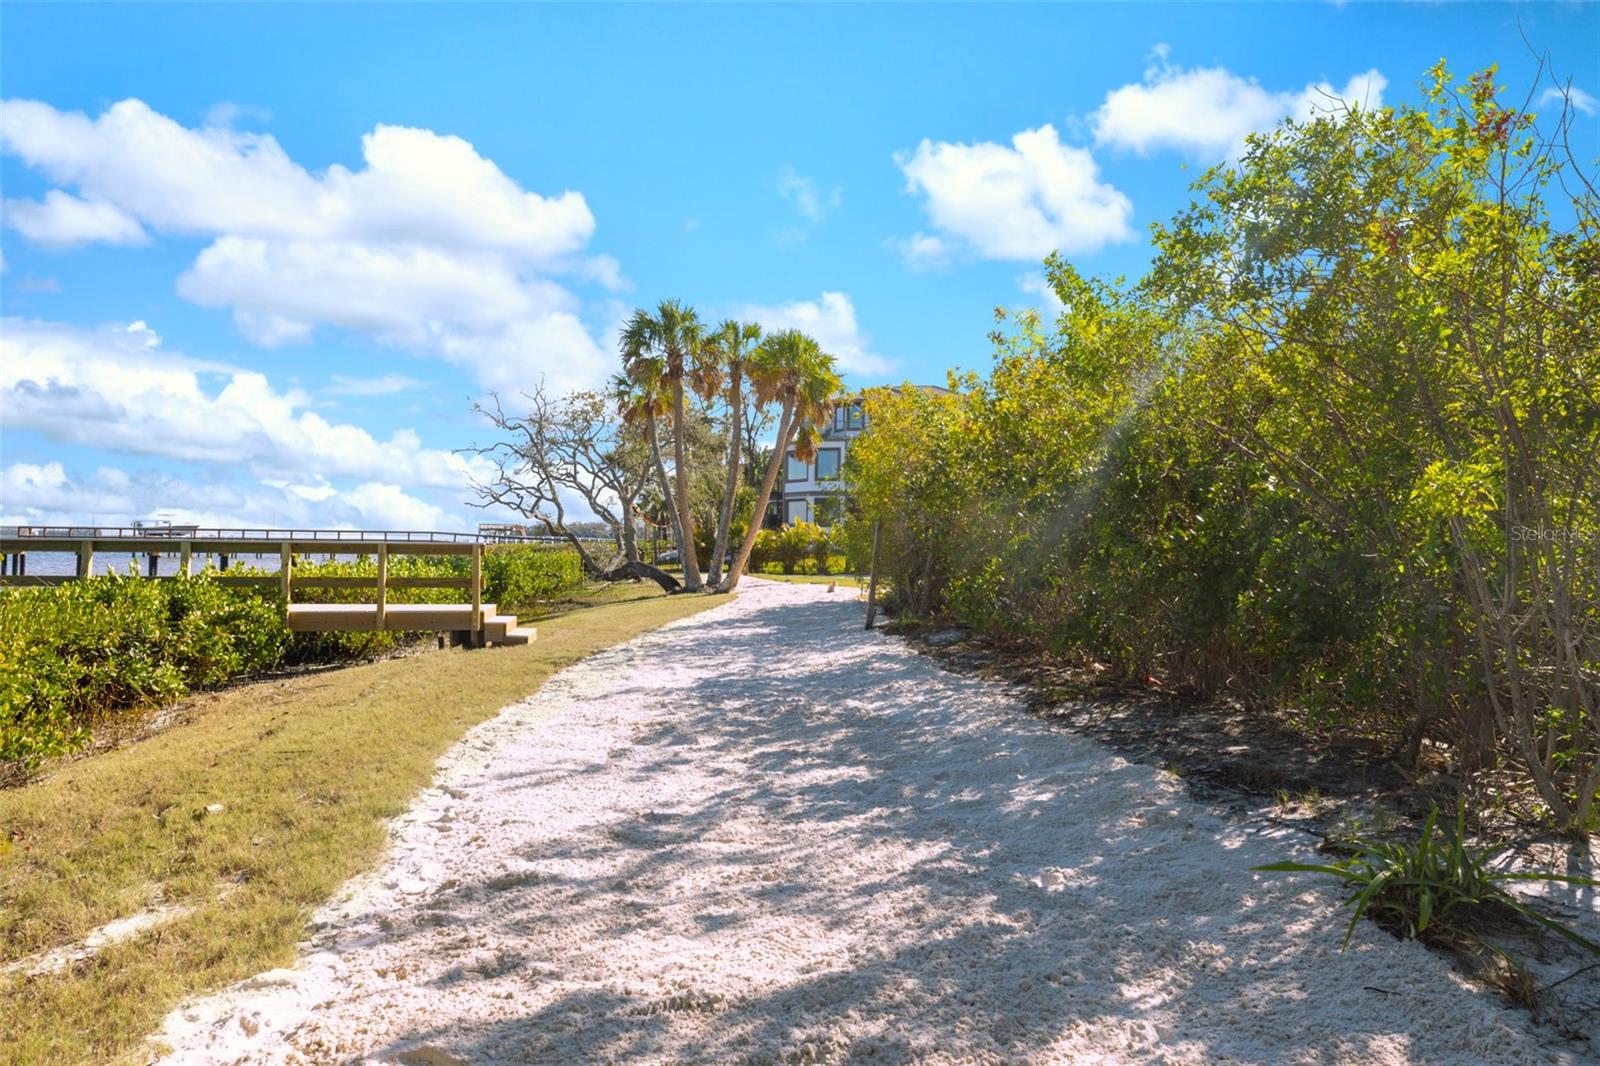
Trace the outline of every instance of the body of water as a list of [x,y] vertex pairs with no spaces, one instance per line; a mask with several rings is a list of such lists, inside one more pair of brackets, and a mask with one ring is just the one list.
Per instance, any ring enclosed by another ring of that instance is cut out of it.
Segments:
[[[64,552],[31,552],[26,553],[26,576],[68,576],[76,574],[77,558],[75,554]],[[97,551],[93,559],[93,574],[98,575],[113,573],[128,574],[131,566],[141,576],[147,573],[148,562],[146,553],[134,553]],[[280,558],[275,554],[230,554],[230,566],[243,565],[271,573],[277,572]],[[158,573],[164,576],[177,574],[180,564],[177,552],[159,554]],[[217,565],[217,557],[195,554],[192,568],[198,573],[208,562]],[[296,558],[318,561],[328,557],[299,555]],[[9,558],[6,565],[9,574]]]

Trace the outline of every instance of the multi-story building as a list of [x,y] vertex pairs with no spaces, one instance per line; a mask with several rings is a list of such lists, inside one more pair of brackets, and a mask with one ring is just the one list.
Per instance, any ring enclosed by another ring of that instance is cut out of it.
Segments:
[[[843,470],[850,443],[867,429],[868,423],[861,393],[839,399],[828,423],[821,427],[821,437],[815,458],[808,462],[797,458],[791,445],[786,456],[779,501],[775,515],[769,511],[768,523],[791,524],[804,521],[827,527],[836,523],[843,514],[846,497]],[[942,393],[950,391],[940,386],[915,386],[923,391]]]

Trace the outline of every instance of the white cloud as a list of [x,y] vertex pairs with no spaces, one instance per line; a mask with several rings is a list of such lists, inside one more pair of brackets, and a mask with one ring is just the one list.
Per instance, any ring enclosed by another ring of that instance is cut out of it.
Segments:
[[810,223],[820,222],[842,202],[842,191],[837,185],[826,191],[820,190],[814,179],[801,175],[791,166],[785,165],[779,170],[778,187],[779,194],[791,202],[802,217]]
[[948,264],[951,257],[951,250],[948,243],[939,237],[918,231],[908,238],[894,242],[908,268],[917,271],[936,270]]
[[138,221],[114,205],[101,200],[84,200],[59,190],[49,190],[42,201],[8,200],[4,203],[6,225],[16,230],[33,243],[52,248],[66,248],[96,242],[124,245],[145,244],[149,238]]
[[835,357],[843,373],[865,375],[884,375],[894,367],[892,362],[870,350],[869,340],[860,329],[851,297],[847,293],[824,291],[816,301],[793,301],[776,305],[749,304],[737,310],[734,317],[759,323],[768,332],[789,328],[801,330],[815,339],[823,349]]
[[375,396],[388,395],[420,388],[423,382],[405,375],[389,374],[365,378],[334,374],[330,385],[324,391],[331,394],[354,396]]
[[491,255],[466,255],[420,246],[396,247],[359,243],[223,237],[204,250],[176,284],[181,295],[204,306],[236,308],[241,328],[256,342],[268,346],[300,338],[320,323],[358,330],[395,343],[424,348],[437,333],[449,329],[481,329],[575,307],[576,299],[552,281],[523,282],[502,258]]
[[1051,323],[1064,311],[1065,305],[1042,272],[1030,272],[1017,277],[1017,284],[1022,291],[1038,298],[1037,308]]
[[515,321],[497,329],[477,331],[443,330],[437,340],[439,352],[446,358],[470,369],[484,386],[504,392],[529,388],[543,380],[548,390],[558,393],[594,387],[603,382],[616,366],[616,356],[601,348],[580,319],[569,311],[553,311],[546,314]]
[[[180,294],[205,306],[231,309],[244,335],[265,347],[302,342],[326,325],[365,333],[386,343],[454,359],[490,385],[505,380],[506,345],[521,337],[538,337],[540,349],[514,354],[521,381],[529,368],[574,380],[579,368],[599,380],[594,341],[581,326],[578,298],[547,275],[567,273],[617,291],[628,284],[611,256],[582,254],[596,226],[583,195],[571,190],[547,197],[525,190],[463,139],[409,127],[380,125],[362,139],[363,168],[335,165],[315,175],[291,159],[272,136],[231,129],[235,108],[200,129],[184,127],[137,100],[122,100],[94,119],[24,99],[0,102],[0,146],[80,196],[53,189],[42,204],[25,205],[17,227],[58,244],[97,239],[133,240],[147,228],[158,233],[208,236],[214,238],[177,282]],[[488,360],[463,356],[473,348],[499,353]]]
[[105,466],[85,475],[70,474],[59,461],[38,465],[18,461],[0,470],[0,524],[74,525],[90,521],[113,526],[160,513],[177,523],[226,528],[374,528],[460,531],[466,524],[443,509],[385,482],[365,482],[341,492],[330,487],[265,482],[245,488],[147,470],[130,473]]
[[[1013,135],[1010,147],[988,141],[974,144],[922,141],[914,153],[898,153],[894,159],[906,176],[908,191],[923,195],[926,212],[941,241],[954,238],[983,258],[1002,260],[1037,260],[1058,249],[1070,253],[1093,252],[1108,244],[1131,239],[1132,204],[1123,193],[1099,179],[1098,166],[1088,149],[1062,144],[1055,128],[1049,124]],[[926,235],[918,234],[910,244],[923,259],[930,249]]]
[[1538,102],[1540,106],[1552,103],[1565,104],[1569,102],[1574,109],[1586,115],[1593,116],[1600,112],[1600,100],[1582,89],[1570,84],[1564,87],[1548,87],[1541,95]]
[[271,135],[236,131],[222,124],[189,129],[132,98],[112,105],[97,120],[26,99],[0,102],[0,142],[60,185],[76,186],[91,198],[112,204],[161,232],[313,239],[421,243],[457,249],[498,249],[538,261],[581,249],[593,232],[594,220],[582,195],[571,190],[549,198],[525,191],[463,139],[408,127],[380,125],[361,139],[366,167],[355,171],[336,164],[317,177],[292,161]]
[[61,463],[51,462],[40,465],[16,462],[0,470],[0,522],[7,524],[25,524],[50,521],[53,516],[81,515],[127,515],[133,502],[122,485],[116,484],[116,478],[101,478],[78,485],[69,480]]
[[1221,67],[1184,68],[1167,63],[1168,49],[1160,45],[1142,81],[1110,90],[1091,120],[1096,143],[1146,154],[1158,148],[1172,148],[1212,160],[1239,154],[1248,133],[1269,129],[1287,117],[1302,120],[1348,107],[1381,108],[1387,80],[1376,68],[1351,77],[1341,89],[1324,81],[1285,91],[1269,91],[1252,78],[1243,78]]
[[406,493],[397,486],[379,482],[371,482],[358,485],[340,495],[340,500],[361,515],[363,525],[369,528],[420,530],[437,530],[447,528],[451,521],[443,510]]
[[265,479],[342,478],[396,483],[411,488],[465,491],[470,476],[484,476],[483,461],[423,446],[414,430],[402,429],[381,441],[357,425],[332,422],[310,409],[311,397],[300,390],[276,391],[262,374],[191,360],[161,351],[158,337],[141,322],[125,328],[93,331],[57,324],[8,318],[0,321],[0,412],[8,429],[33,429],[54,440],[127,453],[246,468]]

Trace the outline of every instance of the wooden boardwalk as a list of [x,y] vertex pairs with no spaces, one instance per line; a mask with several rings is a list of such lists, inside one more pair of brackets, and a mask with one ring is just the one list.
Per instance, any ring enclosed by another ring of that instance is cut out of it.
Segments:
[[[96,552],[149,556],[146,580],[184,580],[192,577],[196,558],[217,557],[220,572],[213,580],[224,587],[248,587],[278,593],[284,604],[286,626],[295,632],[380,631],[423,631],[449,634],[454,642],[471,646],[528,644],[537,632],[482,601],[484,549],[488,544],[518,542],[504,536],[410,531],[164,529],[127,527],[21,527],[0,536],[0,587],[59,585],[91,575]],[[390,577],[388,563],[392,555],[470,555],[469,573],[458,577]],[[296,574],[296,559],[307,555],[364,557],[377,560],[375,576],[328,577]],[[464,602],[444,604],[400,604],[388,602],[390,591],[422,588],[461,588]],[[73,575],[28,575],[26,564],[29,553],[68,553],[77,557]],[[371,590],[372,602],[341,604],[296,603],[295,592],[310,589]],[[277,574],[243,576],[227,574],[230,561],[249,556],[271,557],[278,562]],[[159,557],[177,554],[177,573],[159,575]]]

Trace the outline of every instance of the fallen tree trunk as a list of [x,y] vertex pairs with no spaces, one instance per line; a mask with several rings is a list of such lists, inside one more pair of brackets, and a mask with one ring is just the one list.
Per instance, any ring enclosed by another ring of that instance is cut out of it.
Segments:
[[628,579],[648,579],[654,581],[670,594],[681,589],[681,583],[671,575],[653,566],[637,561],[629,561],[608,570],[595,569],[592,574],[600,580],[617,581]]

